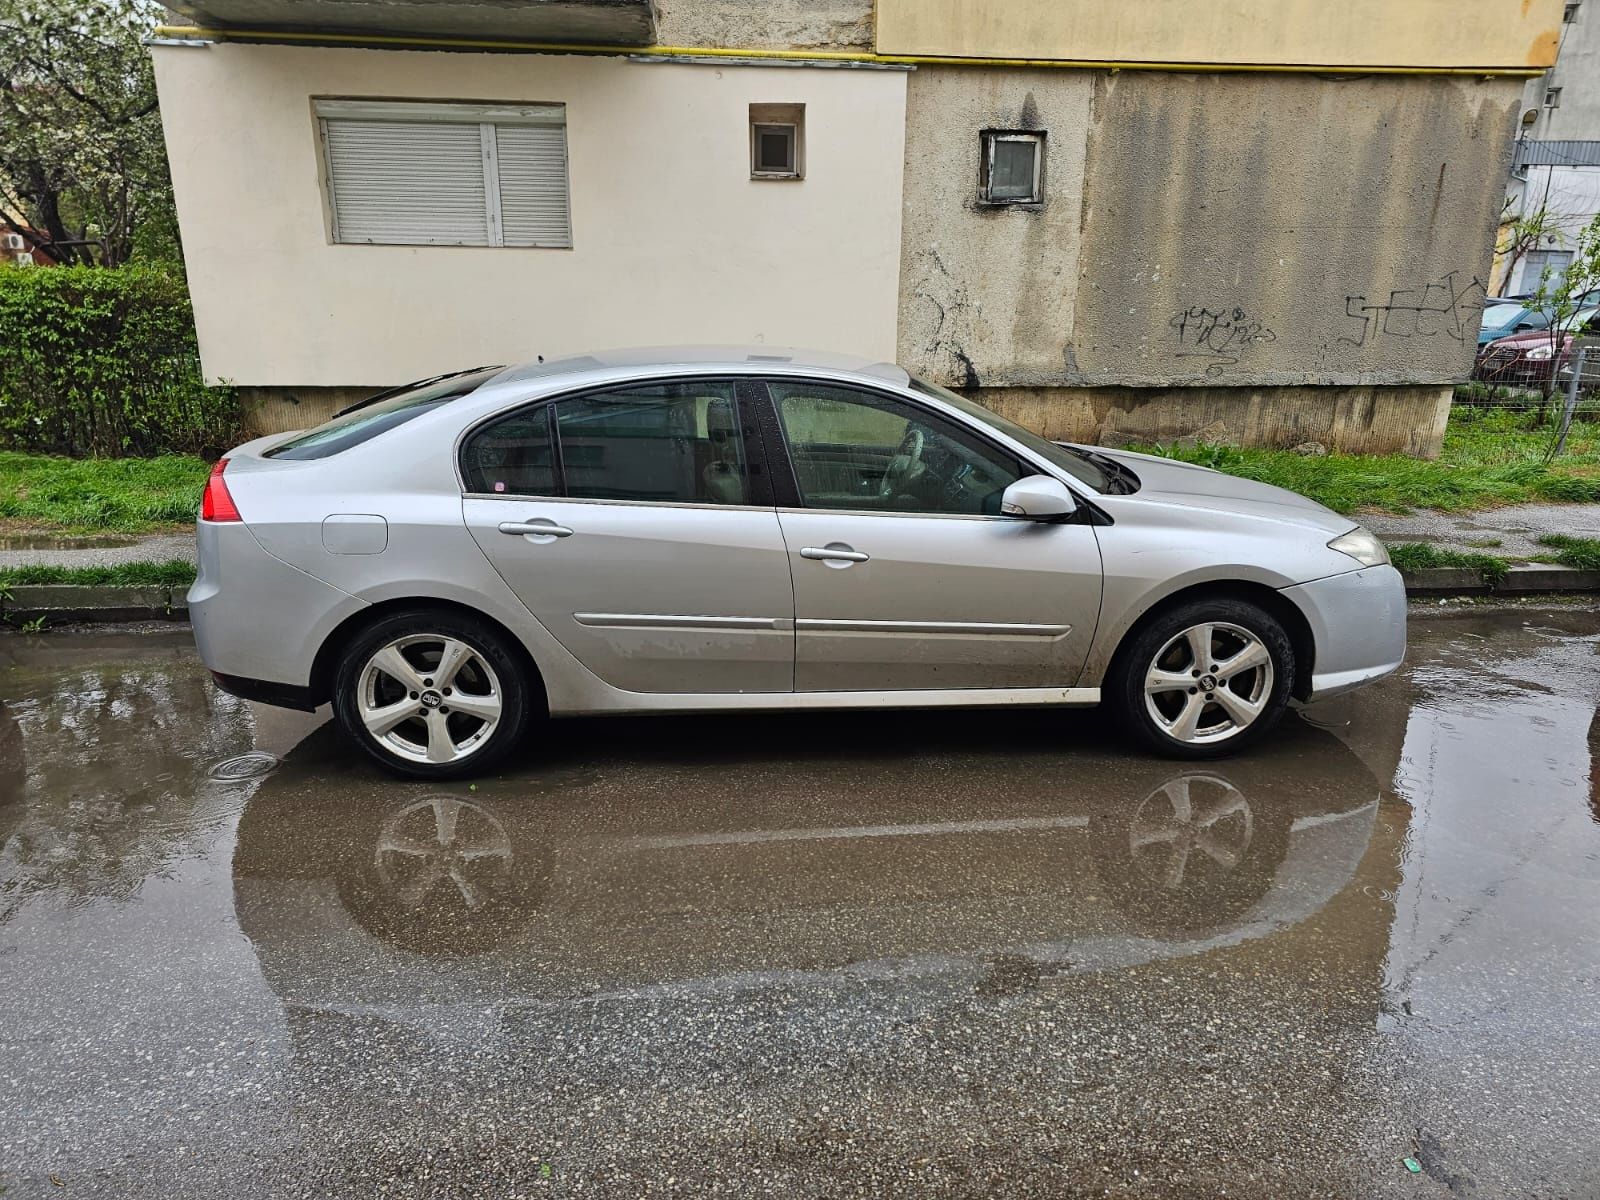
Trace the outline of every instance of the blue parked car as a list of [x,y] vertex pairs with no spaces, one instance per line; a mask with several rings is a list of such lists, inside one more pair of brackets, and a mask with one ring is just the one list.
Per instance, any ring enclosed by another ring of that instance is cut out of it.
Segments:
[[[1532,294],[1515,297],[1490,297],[1486,302],[1478,343],[1480,349],[1490,342],[1509,335],[1547,329],[1551,320],[1551,313],[1532,307],[1538,302]],[[1573,306],[1580,311],[1600,305],[1600,289],[1592,289],[1571,298]]]
[[1526,307],[1520,301],[1501,304],[1491,304],[1485,309],[1478,339],[1478,344],[1480,348],[1495,340],[1512,334],[1546,329],[1551,321],[1549,312]]

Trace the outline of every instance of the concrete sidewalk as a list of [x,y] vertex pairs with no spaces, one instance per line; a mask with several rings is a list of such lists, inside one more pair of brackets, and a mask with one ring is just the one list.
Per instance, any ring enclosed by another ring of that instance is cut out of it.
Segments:
[[38,565],[59,566],[68,568],[110,566],[136,562],[196,561],[195,537],[192,531],[141,536],[91,535],[79,537],[63,534],[0,534],[0,568]]
[[1562,534],[1600,539],[1600,504],[1527,504],[1469,513],[1444,513],[1425,510],[1406,515],[1375,513],[1357,514],[1355,518],[1389,544],[1412,542],[1433,544],[1445,549],[1492,554],[1514,562],[1552,553],[1550,548],[1539,545],[1536,539],[1544,534]]

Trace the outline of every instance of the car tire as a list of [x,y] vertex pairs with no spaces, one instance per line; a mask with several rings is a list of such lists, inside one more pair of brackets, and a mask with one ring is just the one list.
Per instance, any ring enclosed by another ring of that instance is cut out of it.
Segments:
[[[1109,681],[1108,699],[1117,719],[1143,746],[1167,757],[1192,760],[1216,759],[1236,753],[1263,738],[1282,717],[1294,688],[1295,657],[1289,637],[1277,619],[1263,608],[1246,601],[1220,598],[1192,601],[1162,613],[1138,629],[1118,653]],[[1198,654],[1207,645],[1211,653]]]
[[504,635],[484,621],[453,611],[420,609],[390,614],[365,629],[344,649],[335,672],[333,703],[335,717],[344,735],[385,770],[403,777],[443,781],[482,773],[501,761],[522,739],[539,695],[525,658]]

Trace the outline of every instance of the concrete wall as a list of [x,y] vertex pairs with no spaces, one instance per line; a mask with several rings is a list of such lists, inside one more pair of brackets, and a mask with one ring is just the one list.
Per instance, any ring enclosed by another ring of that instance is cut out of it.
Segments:
[[[1467,375],[1521,84],[1432,78],[1314,79],[1303,76],[1078,72],[924,66],[909,89],[899,352],[908,365],[951,385],[992,387],[1446,384]],[[979,208],[975,203],[979,130],[991,126],[1047,130],[1046,202],[1039,210]]]
[[[901,274],[900,359],[905,365],[953,386],[1065,382],[1063,350],[1075,334],[1085,157],[1095,75],[1079,71],[921,67],[908,80]],[[982,131],[985,127],[1046,130],[1044,170],[1048,198],[1040,209],[982,207],[976,203]]]
[[[732,341],[809,344],[887,358],[895,348],[905,72],[643,64],[617,59],[231,45],[154,48],[158,88],[207,380],[300,388],[382,386],[468,365],[632,344]],[[573,246],[572,250],[330,245],[311,99],[322,96],[564,103],[567,107]],[[748,107],[753,101],[806,104],[806,179],[799,182],[760,182],[749,179]]]
[[1330,452],[1376,454],[1400,453],[1436,458],[1444,434],[1453,388],[1423,387],[1373,387],[985,388],[968,393],[975,399],[1022,424],[1054,439],[1110,446],[1157,443],[1247,445],[1287,448],[1313,442]]
[[657,43],[664,46],[848,50],[870,50],[873,43],[873,0],[657,0]]
[[1232,0],[1208,9],[1189,0],[1003,0],[878,0],[877,47],[881,53],[1097,61],[1365,66],[1546,67],[1555,61],[1564,0],[1342,0]]
[[1453,382],[1470,371],[1521,89],[1517,80],[1382,77],[1361,79],[1127,73],[1099,78],[1092,116],[1076,327],[1071,341],[1063,339],[1064,377],[1097,384],[1404,384]]

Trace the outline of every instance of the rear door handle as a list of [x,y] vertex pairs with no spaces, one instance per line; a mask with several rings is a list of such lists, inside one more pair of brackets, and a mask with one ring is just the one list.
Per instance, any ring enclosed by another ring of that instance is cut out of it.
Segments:
[[571,537],[575,531],[571,528],[559,525],[547,519],[537,519],[529,522],[503,522],[498,525],[499,532],[507,535],[542,536],[560,538]]
[[869,560],[869,554],[851,549],[830,546],[826,547],[804,547],[801,551],[801,557],[809,560],[851,562],[865,562]]

